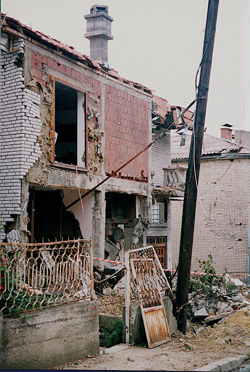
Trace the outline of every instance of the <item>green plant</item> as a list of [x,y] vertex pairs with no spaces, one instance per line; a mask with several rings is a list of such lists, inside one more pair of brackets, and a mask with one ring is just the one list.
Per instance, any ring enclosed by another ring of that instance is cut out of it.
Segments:
[[123,325],[122,320],[118,319],[113,322],[110,320],[107,326],[102,328],[100,332],[100,346],[103,347],[110,347],[118,344],[122,342],[122,337]]
[[196,277],[190,279],[190,289],[194,291],[201,290],[206,294],[208,295],[212,295],[213,293],[212,287],[214,283],[215,279],[217,279],[216,272],[213,266],[213,261],[212,256],[210,253],[208,256],[208,260],[204,260],[202,261],[197,259],[199,266],[202,270],[204,273],[204,275],[200,275]]
[[237,287],[232,281],[228,280],[226,280],[227,270],[225,270],[222,275],[222,280],[224,289],[225,289],[227,294],[236,293],[238,292],[238,288]]
[[[22,312],[33,309],[41,308],[42,306],[46,306],[57,297],[56,295],[40,294],[29,293],[21,288],[17,283],[16,273],[13,274],[10,267],[9,253],[4,254],[3,249],[0,253],[0,260],[1,268],[0,277],[1,281],[0,290],[0,311],[2,310],[3,315],[10,315],[13,317],[20,317]],[[61,297],[62,295],[58,296]]]

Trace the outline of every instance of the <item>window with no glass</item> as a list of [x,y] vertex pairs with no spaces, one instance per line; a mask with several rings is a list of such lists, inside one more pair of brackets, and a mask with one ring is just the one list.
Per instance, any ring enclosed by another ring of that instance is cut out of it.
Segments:
[[54,87],[55,91],[54,112],[55,115],[54,120],[55,135],[54,160],[57,163],[82,167],[86,168],[86,138],[85,115],[85,93],[69,85],[56,80]]

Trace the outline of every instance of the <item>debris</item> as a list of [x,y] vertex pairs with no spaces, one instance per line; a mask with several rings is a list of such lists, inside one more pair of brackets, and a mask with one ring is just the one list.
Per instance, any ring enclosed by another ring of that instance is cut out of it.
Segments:
[[235,285],[238,287],[242,288],[246,286],[245,285],[240,279],[230,277],[230,281]]
[[223,317],[223,315],[222,314],[218,314],[220,315],[209,316],[206,318],[204,320],[207,325],[213,325],[215,323],[219,322]]
[[202,320],[209,316],[209,314],[206,309],[205,307],[200,308],[202,309],[197,310],[194,314],[194,320]]

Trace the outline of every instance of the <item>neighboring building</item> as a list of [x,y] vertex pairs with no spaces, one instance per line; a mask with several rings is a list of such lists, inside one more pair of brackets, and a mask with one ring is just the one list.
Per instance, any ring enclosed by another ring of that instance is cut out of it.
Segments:
[[[198,190],[192,260],[192,270],[200,270],[198,260],[207,260],[211,253],[216,271],[221,274],[226,270],[230,273],[243,279],[242,275],[248,272],[250,224],[250,143],[246,141],[250,132],[236,131],[235,136],[235,142],[233,142],[232,125],[226,124],[221,129],[221,135],[225,138],[217,138],[205,133],[203,141],[202,154]],[[183,202],[183,198],[172,200],[172,243],[173,267],[177,267],[178,261]],[[172,168],[187,170],[191,135],[187,135],[185,146],[180,146],[181,135],[173,135],[171,144]],[[241,141],[245,140],[245,146],[236,143],[236,138],[241,137]]]
[[[192,121],[192,113],[188,110],[181,118],[180,115],[185,109],[178,106],[169,106],[168,101],[158,96],[153,96],[153,110],[152,114],[153,130],[153,138],[155,141],[152,146],[152,175],[153,195],[152,214],[150,226],[147,232],[147,242],[153,245],[157,253],[163,267],[168,269],[172,269],[172,246],[171,205],[170,198],[179,197],[183,194],[182,190],[176,183],[172,184],[165,178],[172,175],[171,164],[171,130],[180,128]],[[179,179],[179,174],[177,178]]]

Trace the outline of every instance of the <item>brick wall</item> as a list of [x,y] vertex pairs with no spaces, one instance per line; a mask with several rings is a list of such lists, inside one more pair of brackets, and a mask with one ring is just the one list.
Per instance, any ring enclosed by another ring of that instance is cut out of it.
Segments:
[[32,59],[31,64],[32,69],[35,78],[39,83],[45,87],[47,87],[51,80],[51,76],[48,73],[48,66],[54,70],[64,74],[66,79],[67,76],[71,77],[75,79],[81,83],[81,82],[85,83],[89,85],[93,88],[93,93],[97,96],[101,94],[100,91],[101,83],[96,79],[90,77],[85,74],[78,71],[72,67],[69,66],[62,63],[56,55],[55,58],[49,58],[40,54],[41,53],[36,53],[32,51],[31,56]]
[[[128,92],[122,91],[114,87],[107,85],[106,88],[106,126],[105,130],[106,156],[105,168],[106,172],[110,173],[114,171],[148,145],[149,141],[149,116],[148,102],[133,95]],[[148,151],[146,151],[128,165],[121,170],[121,176],[127,177],[128,176],[137,179],[141,179],[143,176],[148,178]]]
[[[21,192],[21,179],[40,156],[41,152],[39,145],[36,142],[40,132],[41,122],[39,116],[39,110],[40,96],[24,87],[23,69],[17,62],[24,51],[24,41],[21,39],[14,38],[13,49],[18,49],[18,51],[11,53],[2,52],[1,59],[1,121],[0,144],[1,149],[0,158],[0,166],[1,170],[0,177],[0,199],[1,211],[3,211],[1,219],[4,223],[13,221],[13,215],[20,214]],[[4,237],[3,230],[0,233],[0,240]]]
[[[162,186],[164,183],[164,173],[163,168],[165,168],[171,165],[171,145],[170,143],[171,139],[170,134],[170,130],[167,135],[160,139],[155,142],[152,146],[152,172],[154,172],[153,181],[153,185],[156,186]],[[156,137],[158,137],[162,131],[162,130],[156,133]]]
[[[106,113],[105,124],[105,171],[110,173],[118,168],[145,147],[149,142],[149,113],[148,100],[144,98],[138,98],[131,89],[123,87],[122,89],[109,85],[108,78],[104,83],[87,75],[84,69],[82,73],[64,64],[57,57],[55,59],[43,56],[39,53],[32,51],[31,55],[32,61],[32,69],[34,78],[46,88],[50,83],[51,77],[48,73],[48,69],[56,70],[65,75],[65,81],[68,76],[77,80],[79,84],[84,83],[91,87],[91,94],[88,94],[87,101],[87,111],[90,115],[93,115],[91,108],[95,106],[97,111],[100,110],[99,105],[102,93],[101,88],[102,83],[106,85],[106,96],[101,98],[105,100]],[[148,150],[130,164],[122,170],[120,176],[125,177],[129,177],[137,180],[148,179]],[[89,168],[92,164],[92,160],[89,157]],[[91,156],[91,148],[89,148],[89,155]]]
[[[245,159],[206,161],[201,162],[199,185],[199,190],[197,204],[193,250],[192,259],[192,270],[199,270],[199,265],[196,259],[204,260],[208,260],[208,254],[212,254],[215,269],[217,273],[222,273],[226,269],[230,272],[234,273],[247,272],[248,243],[247,232],[250,226],[250,159]],[[182,202],[176,201],[172,201],[172,238],[173,268],[178,262],[179,248],[182,213]]]

